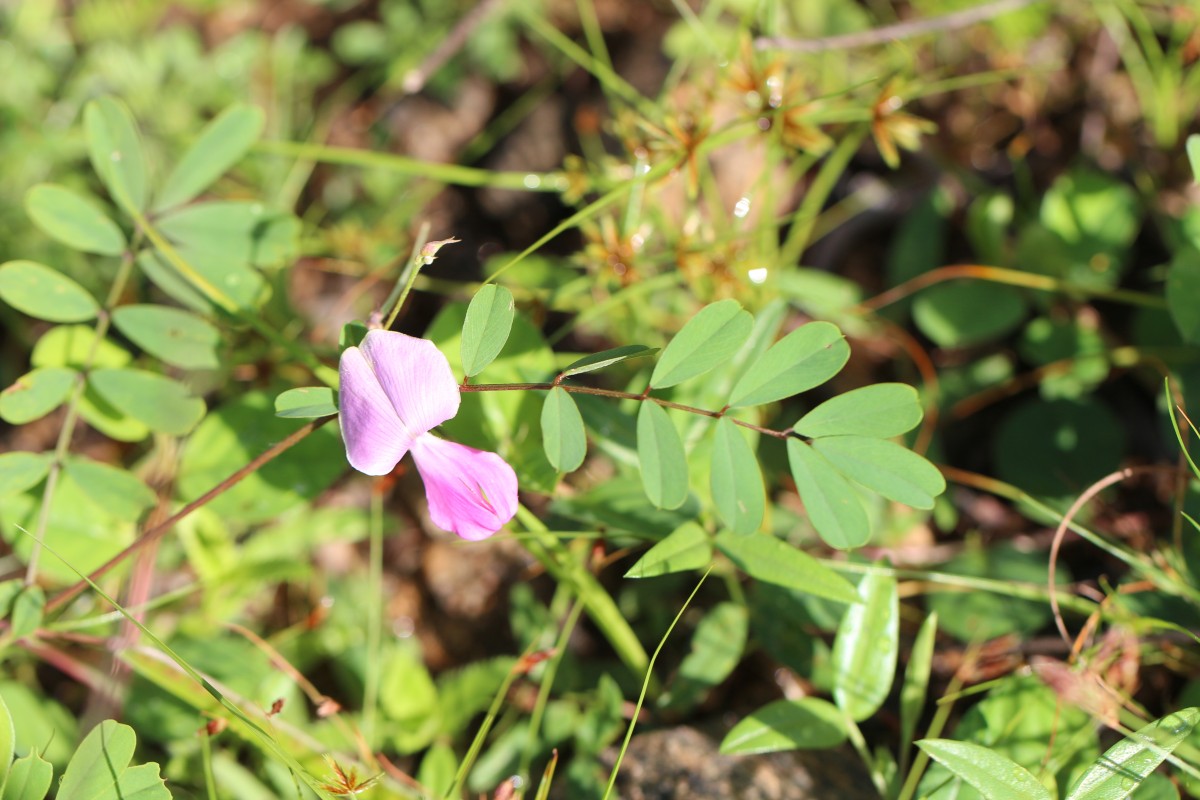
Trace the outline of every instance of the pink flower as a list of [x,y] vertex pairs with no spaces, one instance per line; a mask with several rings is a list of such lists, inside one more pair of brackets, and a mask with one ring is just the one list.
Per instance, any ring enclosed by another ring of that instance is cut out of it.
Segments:
[[515,515],[518,483],[514,471],[500,456],[434,437],[429,430],[456,415],[460,402],[459,390],[447,360],[432,342],[389,331],[370,330],[359,347],[346,348],[340,358],[340,422],[349,462],[356,469],[368,475],[387,475],[410,449],[425,485],[431,518],[435,525],[472,541],[491,536]]

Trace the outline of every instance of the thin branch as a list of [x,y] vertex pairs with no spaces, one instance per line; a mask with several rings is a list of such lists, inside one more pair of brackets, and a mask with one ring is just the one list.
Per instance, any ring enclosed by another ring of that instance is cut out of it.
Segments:
[[453,56],[464,47],[473,32],[499,4],[499,0],[482,0],[465,14],[431,54],[417,67],[409,71],[403,78],[402,87],[405,94],[414,94],[422,90],[427,81]]
[[[727,416],[728,408],[716,411],[686,405],[649,395],[650,387],[644,393],[635,393],[562,383],[560,381],[541,383],[488,384],[461,384],[459,388],[464,392],[527,391],[550,390],[557,387],[571,393],[585,394],[618,399],[640,401],[649,400],[663,407],[718,419]],[[791,438],[797,435],[791,429],[777,430],[764,427],[732,417],[728,417],[733,423],[761,434],[783,439]]]
[[[180,521],[199,508],[205,505],[301,441],[314,431],[331,420],[332,416],[310,422],[271,447],[211,489],[186,505],[169,518],[145,531],[137,539],[90,574],[89,578],[94,582],[106,574],[135,552],[158,540],[168,532]],[[50,600],[44,608],[47,614],[63,606],[89,586],[87,582],[79,581]]]
[[754,41],[757,50],[785,50],[793,52],[810,53],[866,47],[919,36],[964,28],[1032,5],[1042,0],[996,0],[976,7],[929,18],[911,20],[871,30],[814,39],[796,39],[784,37],[760,37]]

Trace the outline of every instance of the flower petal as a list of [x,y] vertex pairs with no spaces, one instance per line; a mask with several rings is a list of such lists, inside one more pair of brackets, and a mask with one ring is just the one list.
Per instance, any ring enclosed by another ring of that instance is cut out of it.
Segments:
[[378,381],[403,425],[414,437],[426,432],[457,414],[460,402],[459,390],[447,359],[432,342],[393,331],[371,330],[365,337],[360,348],[373,369]]
[[400,419],[380,384],[375,373],[359,348],[351,347],[343,351],[339,363],[339,420],[349,462],[356,469],[369,475],[383,475],[390,472],[407,451],[418,434],[411,433]]
[[427,434],[418,437],[411,447],[412,454],[424,482],[431,518],[434,524],[465,539],[478,540],[492,535],[514,516],[517,506],[518,483],[514,471],[499,455],[445,440]]

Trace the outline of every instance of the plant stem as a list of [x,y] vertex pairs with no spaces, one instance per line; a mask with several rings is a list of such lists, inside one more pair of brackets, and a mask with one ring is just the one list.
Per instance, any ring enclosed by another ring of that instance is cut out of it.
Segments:
[[[641,401],[648,400],[663,407],[714,418],[727,417],[728,407],[717,411],[695,407],[656,397],[643,393],[636,393],[585,386],[570,385],[562,382],[560,376],[556,381],[543,383],[485,384],[463,384],[459,387],[462,392],[527,391],[547,391],[557,387],[571,393],[585,394],[625,400]],[[728,417],[733,423],[761,434],[783,439],[791,438],[796,435],[791,429],[775,430],[732,417]]]

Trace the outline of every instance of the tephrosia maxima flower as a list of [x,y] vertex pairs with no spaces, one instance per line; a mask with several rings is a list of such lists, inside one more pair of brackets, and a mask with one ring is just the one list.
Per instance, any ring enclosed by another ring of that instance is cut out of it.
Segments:
[[516,513],[518,485],[514,471],[500,456],[434,437],[430,429],[455,416],[460,406],[459,390],[446,357],[430,341],[391,331],[370,330],[359,346],[345,349],[340,360],[340,423],[349,463],[368,475],[387,475],[410,450],[425,485],[431,518],[435,525],[470,540],[484,539],[497,531]]

